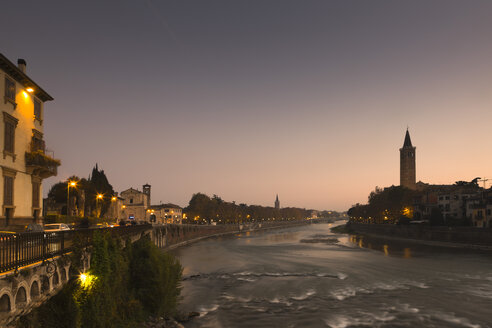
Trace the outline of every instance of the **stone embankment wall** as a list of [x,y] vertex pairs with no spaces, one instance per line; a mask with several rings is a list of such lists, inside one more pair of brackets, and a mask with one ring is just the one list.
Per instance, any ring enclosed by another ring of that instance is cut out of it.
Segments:
[[394,238],[403,238],[434,242],[451,243],[462,245],[492,247],[492,229],[485,228],[465,227],[435,227],[424,225],[403,225],[381,224],[371,224],[349,223],[348,227],[352,230],[357,233]]
[[[0,281],[0,327],[4,327],[9,323],[14,321],[19,317],[30,312],[34,308],[40,305],[47,300],[60,291],[70,278],[71,263],[68,257],[60,257],[39,265],[28,268],[4,277]],[[83,262],[88,265],[89,259]]]
[[182,225],[176,224],[172,225],[158,226],[153,226],[152,239],[158,247],[170,249],[181,246],[210,237],[239,233],[247,231],[253,231],[277,228],[289,227],[308,224],[310,222],[303,220],[301,221],[292,221],[270,222],[255,223],[240,225],[236,224],[220,225],[213,226],[211,225]]

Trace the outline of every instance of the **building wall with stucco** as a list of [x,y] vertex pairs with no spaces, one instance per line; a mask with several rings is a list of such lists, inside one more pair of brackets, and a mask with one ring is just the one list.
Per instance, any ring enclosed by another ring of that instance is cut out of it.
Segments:
[[[33,152],[33,138],[36,138],[36,146],[35,150],[39,150],[45,156],[43,136],[44,129],[43,124],[44,101],[40,98],[46,99],[46,94],[38,87],[31,83],[32,82],[25,74],[25,70],[17,67],[0,54],[0,164],[2,176],[0,178],[0,202],[2,206],[0,210],[0,226],[22,226],[32,222],[42,222],[42,180],[49,176],[56,175],[56,166],[47,171],[40,167],[28,165],[26,161],[26,153]],[[6,122],[10,122],[14,127],[13,152],[6,150]],[[5,200],[5,176],[13,177],[13,194],[12,203]],[[13,82],[15,86],[15,97],[11,98],[7,96],[8,81]],[[40,116],[35,118],[34,107],[35,100],[40,106]],[[37,194],[37,204],[33,201]],[[34,189],[38,189],[37,193]]]

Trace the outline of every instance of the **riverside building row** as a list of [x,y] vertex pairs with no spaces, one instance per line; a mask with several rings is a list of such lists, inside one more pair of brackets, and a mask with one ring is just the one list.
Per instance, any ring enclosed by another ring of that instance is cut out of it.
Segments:
[[400,185],[417,191],[418,195],[415,199],[413,210],[413,218],[417,220],[429,219],[433,211],[438,210],[440,214],[445,222],[458,221],[467,221],[476,227],[492,227],[492,188],[487,189],[479,187],[478,183],[479,177],[470,182],[460,181],[453,185],[433,185],[424,183],[420,181],[416,183],[416,162],[415,157],[416,147],[413,147],[408,129],[407,129],[403,146],[400,150]]
[[492,227],[492,188],[487,190],[478,186],[479,177],[471,182],[459,181],[453,185],[433,185],[421,182],[416,182],[416,148],[412,144],[408,129],[407,128],[403,146],[400,150],[400,185],[409,189],[416,190],[418,195],[415,199],[413,210],[413,218],[417,220],[429,219],[433,211],[438,210],[442,216],[445,222],[468,220],[474,227]]
[[0,226],[5,228],[23,226],[30,223],[42,221],[42,183],[43,179],[56,175],[60,161],[55,159],[46,150],[44,138],[44,117],[45,103],[54,99],[26,74],[27,62],[19,58],[17,66],[0,53],[0,117],[1,121],[0,146],[2,150],[0,154],[1,177],[0,182],[0,200],[2,204],[0,216]]
[[[411,195],[411,201],[405,205],[399,214],[394,213],[390,215],[388,210],[382,211],[378,208],[358,204],[348,211],[353,213],[351,220],[368,223],[397,223],[401,222],[418,223],[432,222],[437,225],[454,226],[472,226],[482,228],[492,228],[492,188],[479,187],[479,182],[486,182],[487,179],[476,178],[469,182],[465,181],[459,181],[451,185],[442,185],[430,184],[420,181],[416,182],[416,147],[413,146],[408,129],[406,130],[403,146],[399,149],[400,155],[400,187],[407,188],[407,195]],[[376,188],[376,192],[391,192],[394,186],[382,189]],[[408,218],[400,221],[404,217]],[[397,199],[393,200],[398,203]]]
[[182,209],[180,206],[171,203],[155,205],[151,205],[151,185],[146,184],[142,186],[142,191],[132,188],[122,191],[120,194],[112,199],[117,198],[112,205],[113,212],[117,212],[117,214],[114,218],[118,220],[122,219],[136,222],[143,221],[158,224],[181,224],[183,216]]
[[[151,187],[148,183],[142,186],[142,191],[132,187],[119,193],[115,192],[111,198],[109,207],[102,216],[109,222],[118,222],[123,221],[139,223],[146,222],[157,224],[181,224],[183,217],[182,208],[177,205],[169,203],[156,205],[151,205]],[[79,194],[74,193],[70,195],[70,216],[77,217],[83,217],[87,215],[85,207],[85,191],[81,190]],[[52,198],[45,198],[45,214],[47,217],[65,215],[67,206],[67,201],[58,203]]]

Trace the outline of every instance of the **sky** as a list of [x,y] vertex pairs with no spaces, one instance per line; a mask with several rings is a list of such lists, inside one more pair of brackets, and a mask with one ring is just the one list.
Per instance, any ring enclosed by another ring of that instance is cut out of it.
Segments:
[[282,207],[345,210],[357,202],[366,203],[369,192],[375,188],[399,184],[399,152],[408,126],[416,150],[417,179],[429,183],[448,183],[492,175],[492,1],[418,0],[409,1],[349,0],[267,0],[196,0],[40,1],[26,0],[3,3],[0,24],[0,52],[15,63],[18,57],[26,59],[28,75],[56,99],[45,104],[44,132],[47,146],[62,162],[57,176],[43,181],[45,195],[51,185],[72,175],[87,177],[96,163],[104,170],[116,191],[152,184],[152,203],[171,202],[185,207],[194,192],[217,194],[227,201],[272,206],[277,193]]

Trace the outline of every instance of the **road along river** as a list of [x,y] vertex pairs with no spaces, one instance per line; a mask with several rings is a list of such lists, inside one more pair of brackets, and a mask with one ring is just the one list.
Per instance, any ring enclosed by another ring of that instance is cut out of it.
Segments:
[[174,251],[184,268],[182,311],[198,311],[200,316],[187,323],[186,327],[397,327],[492,327],[492,253],[483,253],[453,249],[434,248],[401,244],[387,244],[354,236],[334,234],[330,232],[331,224],[314,224],[304,226],[259,232],[244,233],[240,235],[205,240]]

